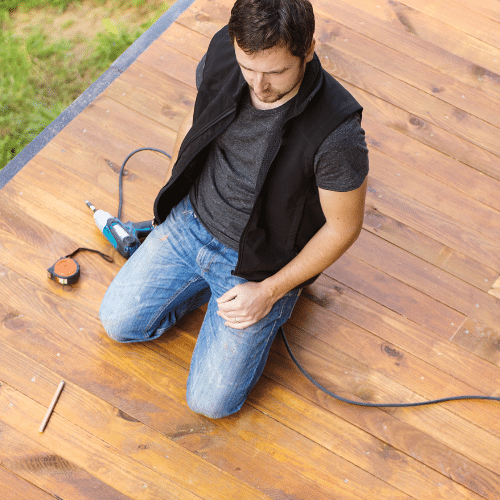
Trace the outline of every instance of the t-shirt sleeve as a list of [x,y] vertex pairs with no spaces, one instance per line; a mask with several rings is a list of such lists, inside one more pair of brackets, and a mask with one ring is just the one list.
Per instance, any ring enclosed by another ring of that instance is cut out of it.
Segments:
[[367,145],[365,139],[365,133],[361,126],[361,116],[356,112],[348,118],[335,129],[323,142],[318,150],[314,160],[314,169],[317,186],[322,189],[340,192],[350,191],[360,187],[368,174],[369,166]]
[[198,90],[200,86],[203,79],[203,74],[205,65],[206,57],[206,52],[205,54],[200,61],[197,66],[196,71],[196,86]]

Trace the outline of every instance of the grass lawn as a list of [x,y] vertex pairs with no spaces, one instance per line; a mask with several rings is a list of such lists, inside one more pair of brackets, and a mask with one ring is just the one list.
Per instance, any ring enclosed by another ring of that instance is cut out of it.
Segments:
[[111,63],[167,10],[168,4],[162,0],[3,0],[0,4],[0,125],[0,170],[4,166],[48,125],[94,81],[109,67]]

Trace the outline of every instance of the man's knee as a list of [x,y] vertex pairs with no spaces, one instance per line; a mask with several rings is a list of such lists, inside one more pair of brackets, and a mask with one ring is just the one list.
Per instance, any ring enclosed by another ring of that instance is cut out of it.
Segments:
[[194,412],[205,416],[214,419],[222,418],[230,415],[238,411],[244,403],[242,402],[236,402],[232,396],[232,394],[221,390],[213,391],[209,389],[205,391],[192,390],[189,386],[186,395],[187,403],[190,409]]
[[101,305],[99,312],[99,316],[104,329],[109,337],[114,340],[121,343],[130,342],[130,332],[128,332],[128,326],[126,321],[122,314],[118,314],[114,311],[109,310]]
[[153,318],[145,312],[143,308],[125,308],[111,307],[103,302],[100,307],[99,316],[102,324],[106,332],[111,339],[121,343],[142,342],[156,339],[164,333],[175,323],[172,319],[172,315],[168,315],[162,319],[163,317]]

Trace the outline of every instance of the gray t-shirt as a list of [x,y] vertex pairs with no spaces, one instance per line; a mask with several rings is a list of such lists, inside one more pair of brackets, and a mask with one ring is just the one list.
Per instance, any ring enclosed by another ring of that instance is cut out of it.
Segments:
[[208,231],[223,243],[237,251],[240,237],[250,216],[256,194],[256,183],[262,161],[271,136],[279,131],[279,124],[288,108],[287,104],[276,109],[260,110],[253,107],[247,92],[236,118],[226,130],[213,141],[203,170],[190,192],[191,202],[198,216]]
[[[268,110],[259,110],[253,107],[247,91],[236,118],[226,130],[212,143],[204,169],[190,191],[191,202],[199,218],[208,231],[221,242],[237,251],[240,238],[250,215],[256,195],[256,181],[265,152],[274,135],[281,133],[279,125],[291,104],[292,100],[277,108]],[[360,124],[360,115],[354,114],[337,127],[323,142],[314,158],[314,169],[318,188],[342,192],[353,190],[361,186],[368,172],[368,152],[365,140],[365,134]],[[197,87],[201,81],[204,58],[197,67]]]

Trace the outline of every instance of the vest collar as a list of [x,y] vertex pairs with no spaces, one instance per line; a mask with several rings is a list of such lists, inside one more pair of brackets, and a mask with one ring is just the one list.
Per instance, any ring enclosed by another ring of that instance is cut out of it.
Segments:
[[306,66],[306,70],[298,93],[293,100],[293,103],[289,111],[288,118],[296,116],[303,112],[320,88],[323,82],[323,74],[320,62],[318,57],[315,52],[313,58]]

